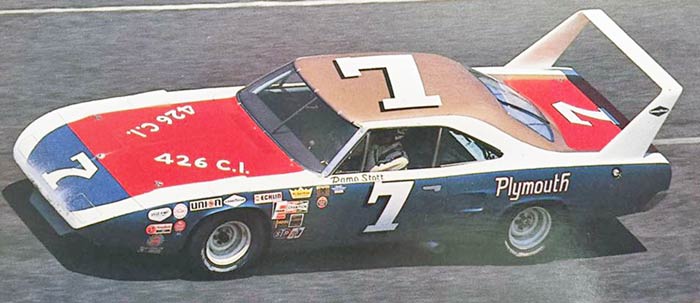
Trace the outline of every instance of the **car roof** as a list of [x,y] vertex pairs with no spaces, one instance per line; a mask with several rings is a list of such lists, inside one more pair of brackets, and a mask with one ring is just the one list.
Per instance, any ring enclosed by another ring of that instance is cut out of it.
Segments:
[[421,53],[409,53],[414,58],[427,96],[439,95],[442,105],[434,107],[412,108],[393,110],[384,110],[380,101],[391,97],[384,70],[378,69],[362,70],[360,77],[342,78],[335,60],[339,58],[388,55],[406,55],[407,53],[364,53],[362,54],[341,54],[302,57],[295,60],[294,65],[299,74],[315,92],[321,98],[340,115],[347,120],[360,125],[364,122],[392,120],[396,119],[450,115],[465,116],[480,119],[504,131],[517,139],[538,147],[550,150],[569,150],[558,132],[552,124],[555,140],[550,142],[508,115],[499,103],[483,84],[460,63],[440,55]]

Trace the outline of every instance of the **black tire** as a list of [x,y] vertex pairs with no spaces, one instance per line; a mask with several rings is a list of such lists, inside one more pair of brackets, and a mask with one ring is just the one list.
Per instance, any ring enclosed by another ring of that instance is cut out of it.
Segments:
[[[264,252],[267,242],[264,224],[260,218],[252,213],[244,211],[233,211],[216,215],[199,224],[191,237],[186,250],[192,266],[196,273],[211,274],[239,273],[254,264]],[[226,243],[231,242],[230,248]]]
[[561,246],[565,246],[569,229],[569,223],[562,208],[557,205],[548,206],[546,205],[527,205],[513,210],[506,215],[501,226],[501,243],[505,248],[509,256],[518,259],[534,259],[535,257],[552,256],[561,250]]

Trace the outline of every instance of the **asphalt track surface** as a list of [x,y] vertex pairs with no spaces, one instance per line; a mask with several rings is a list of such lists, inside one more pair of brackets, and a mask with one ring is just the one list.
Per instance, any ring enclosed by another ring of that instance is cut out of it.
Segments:
[[[11,151],[19,132],[31,121],[49,111],[68,104],[159,89],[173,90],[245,84],[295,57],[316,54],[379,51],[416,51],[442,54],[470,66],[502,65],[573,12],[582,8],[602,8],[684,86],[684,93],[657,138],[696,137],[700,135],[698,92],[700,85],[698,55],[700,36],[700,5],[695,1],[526,1],[472,1],[441,2],[152,12],[57,14],[6,16],[0,17],[0,189],[0,302],[56,301],[61,302],[292,302],[302,301],[513,302],[687,302],[700,300],[700,210],[698,144],[659,145],[659,149],[672,161],[674,176],[668,196],[653,210],[602,223],[581,233],[579,243],[555,258],[520,264],[492,257],[491,248],[476,243],[448,246],[446,252],[434,253],[409,245],[378,247],[341,248],[284,255],[272,254],[249,275],[225,280],[202,280],[181,269],[181,259],[115,253],[91,246],[78,238],[59,239],[28,203],[31,187],[14,162]],[[560,62],[575,67],[628,115],[634,115],[657,91],[615,48],[589,29]],[[181,0],[150,1],[39,0],[33,1],[2,1],[0,9],[189,3]]]

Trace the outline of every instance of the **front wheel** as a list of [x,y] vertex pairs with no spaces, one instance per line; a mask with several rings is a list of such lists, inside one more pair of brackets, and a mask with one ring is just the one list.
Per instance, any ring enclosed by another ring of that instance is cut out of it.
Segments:
[[188,253],[196,270],[201,272],[218,273],[225,273],[239,271],[251,264],[261,255],[264,249],[264,230],[262,222],[253,215],[240,212],[235,213],[224,213],[216,215],[201,224],[194,233],[188,247]]
[[541,253],[552,240],[553,226],[553,215],[548,209],[541,206],[530,206],[514,212],[507,224],[507,232],[505,242],[505,246],[512,255],[516,257],[529,257]]

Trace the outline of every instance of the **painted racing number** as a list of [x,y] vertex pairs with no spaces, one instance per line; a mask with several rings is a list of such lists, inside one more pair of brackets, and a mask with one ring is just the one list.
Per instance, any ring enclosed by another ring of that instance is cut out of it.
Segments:
[[592,126],[591,122],[581,119],[578,115],[598,120],[610,122],[615,125],[619,125],[619,123],[608,114],[604,109],[600,108],[596,111],[597,110],[589,110],[580,108],[561,101],[558,102],[551,105],[564,116],[567,120],[573,124],[576,124],[588,126]]
[[52,189],[56,189],[58,186],[58,181],[64,178],[72,176],[88,179],[92,178],[98,169],[96,165],[92,162],[84,152],[80,152],[69,159],[74,162],[78,162],[81,166],[81,168],[69,168],[59,169],[51,172],[43,173],[42,176]]
[[353,57],[337,58],[335,61],[340,71],[341,75],[345,78],[353,78],[361,76],[360,70],[382,69],[386,71],[387,77],[387,84],[393,94],[392,98],[383,99],[382,103],[384,110],[389,110],[441,106],[441,100],[439,95],[426,96],[424,88],[417,65],[412,55],[381,55],[379,56]]
[[387,183],[379,182],[375,183],[368,201],[367,204],[374,205],[380,197],[389,196],[389,199],[385,207],[379,217],[377,221],[373,224],[366,226],[363,233],[389,231],[395,230],[399,223],[394,223],[394,221],[403,207],[414,184],[414,181],[406,181],[404,182],[391,182]]

